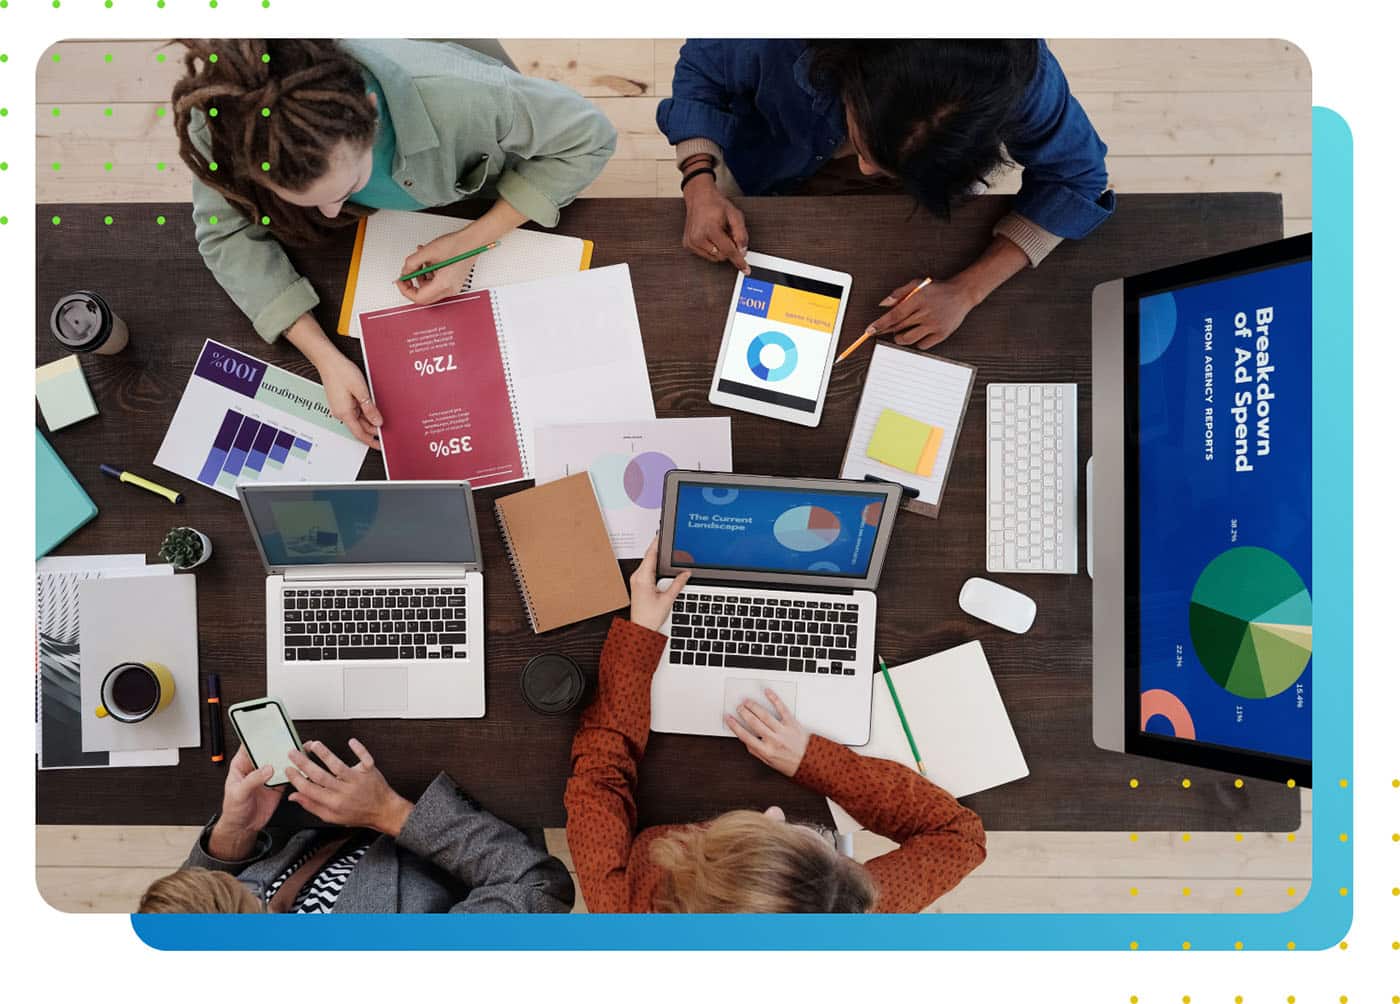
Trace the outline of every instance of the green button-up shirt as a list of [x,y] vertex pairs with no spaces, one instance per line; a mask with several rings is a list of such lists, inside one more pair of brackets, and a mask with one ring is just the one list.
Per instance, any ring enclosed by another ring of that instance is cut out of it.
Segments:
[[[342,41],[341,45],[380,83],[396,133],[393,178],[425,206],[441,206],[472,197],[500,196],[524,216],[543,226],[556,226],[560,211],[597,177],[615,149],[616,132],[600,110],[562,84],[517,74],[491,58],[450,43],[403,40]],[[211,272],[265,340],[273,341],[320,300],[309,281],[298,273],[269,229],[246,219],[217,192],[197,180],[193,184],[193,213],[199,250]],[[208,155],[210,122],[197,111],[191,117],[190,138],[197,149]]]

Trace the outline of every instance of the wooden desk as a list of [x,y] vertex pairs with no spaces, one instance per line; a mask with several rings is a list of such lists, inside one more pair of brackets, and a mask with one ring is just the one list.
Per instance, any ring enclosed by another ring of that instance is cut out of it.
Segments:
[[[984,385],[989,381],[1072,381],[1080,384],[1079,462],[1090,453],[1090,290],[1099,281],[1275,239],[1281,235],[1281,206],[1276,194],[1122,196],[1117,214],[1087,241],[1065,243],[1040,269],[1021,273],[974,313],[940,352],[980,367],[939,520],[901,513],[879,593],[879,648],[893,664],[981,638],[1031,769],[1030,778],[968,799],[990,829],[1119,830],[1293,830],[1300,820],[1297,791],[1255,780],[1236,790],[1232,777],[1099,751],[1091,742],[1091,591],[1088,576],[1016,576],[1013,584],[1036,599],[1040,615],[1028,636],[1015,637],[965,616],[955,602],[964,579],[984,572]],[[46,327],[56,297],[76,287],[101,291],[130,325],[133,343],[122,355],[83,360],[102,415],[49,437],[102,511],[56,553],[148,552],[151,556],[169,526],[186,522],[211,534],[215,557],[198,570],[201,670],[221,673],[226,704],[264,694],[263,571],[237,504],[151,465],[206,335],[307,375],[316,376],[293,346],[263,344],[206,270],[194,246],[189,205],[43,206],[37,244],[36,346],[39,363],[60,354]],[[530,633],[491,514],[491,500],[510,486],[477,495],[486,573],[487,718],[470,721],[376,721],[307,723],[301,732],[341,748],[351,734],[366,742],[392,783],[411,796],[445,768],[488,808],[519,824],[559,826],[575,718],[543,719],[525,708],[518,691],[518,671],[534,654],[561,649],[592,672],[610,619],[605,617],[539,638]],[[684,206],[679,199],[582,200],[566,210],[559,230],[596,240],[595,265],[629,262],[658,416],[717,414],[706,399],[733,280],[732,270],[702,262],[680,248]],[[977,255],[1008,200],[984,195],[944,224],[931,222],[898,195],[745,200],[754,248],[850,272],[856,280],[842,345],[877,315],[876,301],[910,277],[950,275]],[[655,735],[642,772],[640,803],[644,823],[698,820],[732,808],[781,804],[795,817],[829,820],[823,800],[767,769],[727,739]],[[192,748],[175,768],[43,771],[36,782],[39,823],[201,824],[218,808],[223,772]],[[732,412],[736,471],[826,478],[837,474],[870,353],[866,350],[836,368],[818,430]],[[352,238],[348,229],[339,242],[293,257],[324,297],[318,316],[333,330]],[[99,461],[125,465],[187,492],[182,509],[99,475]],[[384,476],[377,453],[362,468],[365,480]]]

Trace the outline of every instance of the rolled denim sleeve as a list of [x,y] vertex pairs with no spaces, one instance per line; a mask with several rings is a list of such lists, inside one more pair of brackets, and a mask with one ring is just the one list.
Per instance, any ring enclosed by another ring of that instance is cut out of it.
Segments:
[[1106,146],[1070,89],[1061,67],[1044,41],[1040,40],[1037,69],[1023,99],[1020,120],[1007,147],[1008,153],[1024,167],[1020,192],[1015,199],[1015,210],[1028,220],[1058,237],[1075,239],[1087,236],[1111,215],[1115,206],[1115,194],[1107,189]]
[[543,226],[554,227],[558,222],[560,211],[597,178],[616,149],[616,130],[596,106],[561,84],[541,79],[511,75],[508,115],[501,148],[512,160],[496,181],[496,192],[520,213]]
[[687,139],[705,138],[728,150],[737,128],[737,120],[731,112],[736,77],[730,65],[735,50],[732,42],[721,40],[689,39],[681,47],[673,75],[672,96],[658,103],[656,119],[659,128],[673,146]]

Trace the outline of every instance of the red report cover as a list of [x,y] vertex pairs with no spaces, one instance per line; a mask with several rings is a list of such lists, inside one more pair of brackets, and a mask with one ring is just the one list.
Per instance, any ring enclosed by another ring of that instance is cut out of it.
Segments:
[[360,314],[362,343],[372,393],[384,420],[379,431],[387,476],[392,480],[468,480],[475,488],[522,479],[524,474],[509,386],[490,291],[454,296],[430,305],[409,305]]

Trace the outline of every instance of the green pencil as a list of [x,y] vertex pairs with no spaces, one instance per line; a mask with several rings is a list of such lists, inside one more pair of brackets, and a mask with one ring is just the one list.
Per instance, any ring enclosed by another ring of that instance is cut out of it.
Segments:
[[898,695],[888,671],[886,664],[882,657],[877,656],[881,671],[892,699],[918,769],[921,775],[927,777],[927,772],[917,745],[904,712]]
[[406,281],[440,269],[447,266],[473,257],[495,248],[499,242],[492,242],[486,245],[432,264],[402,276],[397,281]]

